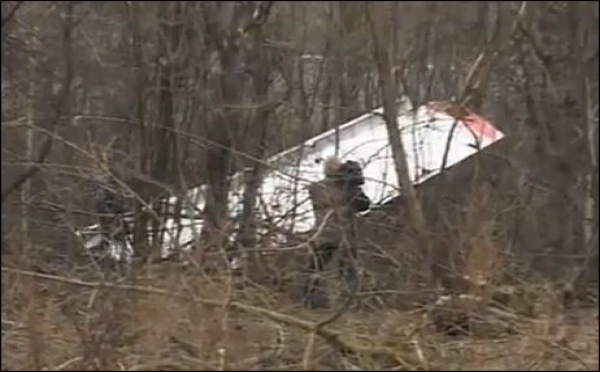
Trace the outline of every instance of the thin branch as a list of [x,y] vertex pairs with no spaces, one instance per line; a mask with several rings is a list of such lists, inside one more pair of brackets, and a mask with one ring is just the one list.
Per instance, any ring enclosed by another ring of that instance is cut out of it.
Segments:
[[18,1],[16,5],[11,9],[9,11],[7,15],[2,19],[1,24],[1,28],[4,28],[10,21],[15,15],[18,9],[23,5],[24,1]]
[[[516,16],[515,20],[512,25],[510,35],[505,42],[494,50],[492,49],[493,45],[492,44],[488,44],[485,50],[480,53],[470,70],[465,85],[465,87],[458,101],[461,105],[466,105],[472,101],[476,92],[481,91],[481,82],[488,77],[493,65],[502,51],[508,46],[518,30],[526,11],[527,5],[527,1],[522,1]],[[499,29],[496,29],[496,33],[499,34]],[[496,34],[492,39],[492,40],[496,39]]]
[[[67,104],[71,89],[71,85],[74,74],[73,56],[72,49],[73,23],[73,9],[74,5],[71,1],[66,4],[66,14],[65,18],[66,22],[63,29],[63,38],[65,53],[65,74],[61,93],[59,96],[59,100],[56,105],[56,111],[53,119],[50,125],[50,132],[54,134],[58,126],[61,115]],[[44,143],[40,152],[34,164],[10,185],[6,189],[2,191],[0,203],[4,203],[10,195],[19,189],[25,182],[31,178],[41,169],[41,165],[46,159],[50,153],[53,143],[54,136],[49,136]]]
[[[318,322],[309,321],[290,315],[274,311],[261,307],[241,303],[233,300],[229,305],[231,310],[262,316],[276,322],[301,329],[308,332],[313,332],[322,338],[335,349],[344,355],[356,355],[383,358],[393,364],[400,365],[404,368],[415,369],[415,365],[406,361],[400,356],[400,352],[393,348],[382,346],[366,346],[377,344],[373,341],[369,342],[355,342],[344,337],[340,331],[318,326]],[[107,282],[93,282],[24,270],[8,268],[3,266],[2,272],[77,286],[95,289],[100,288],[157,295],[184,300],[189,300],[210,307],[221,308],[223,304],[221,300],[198,298],[176,293],[172,291],[158,288]]]

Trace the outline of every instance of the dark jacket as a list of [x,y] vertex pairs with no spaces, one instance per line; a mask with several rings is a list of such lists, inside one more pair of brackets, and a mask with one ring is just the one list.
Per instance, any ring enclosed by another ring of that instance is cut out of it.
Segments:
[[115,214],[124,212],[122,202],[118,196],[112,191],[105,188],[100,188],[95,191],[94,201],[96,212],[102,214]]
[[370,204],[370,200],[364,192],[359,184],[338,178],[327,177],[323,180],[309,185],[309,193],[315,214],[316,224],[315,229],[320,232],[315,242],[317,246],[325,244],[331,244],[338,245],[345,239],[350,240],[354,239],[356,234],[356,213],[367,210]]

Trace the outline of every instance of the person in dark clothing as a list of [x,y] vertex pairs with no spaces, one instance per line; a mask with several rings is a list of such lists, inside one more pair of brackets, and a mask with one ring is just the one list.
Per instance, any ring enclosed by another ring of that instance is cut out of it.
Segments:
[[123,213],[124,209],[119,197],[114,191],[103,185],[100,185],[95,191],[94,204],[96,212],[100,214],[114,214]]
[[117,192],[118,186],[109,176],[103,176],[102,178],[96,179],[93,200],[95,212],[99,214],[102,217],[114,218],[125,212],[125,208],[124,197]]
[[111,241],[118,240],[125,240],[128,232],[128,228],[122,218],[122,214],[126,211],[124,200],[114,189],[116,187],[115,183],[110,181],[106,176],[97,181],[93,197],[94,209],[98,216],[100,226],[103,237],[103,246]]
[[[316,220],[316,236],[311,243],[314,253],[309,262],[309,272],[322,272],[328,264],[332,262],[337,254],[344,258],[340,260],[340,270],[349,284],[356,284],[357,276],[352,262],[356,257],[356,248],[354,242],[356,235],[356,213],[369,209],[371,201],[362,189],[364,179],[360,165],[354,161],[342,162],[334,157],[324,161],[324,179],[310,185],[308,189]],[[317,289],[311,279],[306,289],[305,300],[312,305],[314,293]]]

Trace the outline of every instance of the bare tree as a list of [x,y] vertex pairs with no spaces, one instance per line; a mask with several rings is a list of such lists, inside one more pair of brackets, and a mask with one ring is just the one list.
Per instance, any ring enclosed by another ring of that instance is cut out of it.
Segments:
[[[66,58],[65,59],[64,73],[63,80],[60,85],[62,90],[59,93],[54,115],[50,120],[50,132],[53,133],[56,129],[59,123],[61,115],[64,113],[68,100],[74,73],[74,68],[72,58],[72,51],[73,17],[73,11],[74,5],[69,3],[66,7],[63,17],[64,21],[62,36],[63,46]],[[16,180],[2,191],[1,202],[4,203],[11,194],[17,191],[42,168],[39,168],[49,155],[53,144],[54,138],[51,134],[40,147],[37,155],[33,161],[33,165],[19,176]]]
[[229,186],[228,177],[232,168],[231,148],[238,148],[238,140],[235,136],[240,126],[240,114],[235,107],[243,103],[244,82],[246,78],[245,66],[246,38],[261,28],[268,18],[273,4],[272,2],[260,2],[255,6],[250,4],[203,2],[201,6],[204,27],[209,43],[216,51],[220,73],[217,90],[218,106],[208,123],[208,138],[211,143],[208,145],[205,168],[209,187],[206,208],[207,215],[205,233],[217,237],[218,243],[224,240],[223,230],[228,209],[228,194]]
[[377,66],[378,80],[382,95],[384,111],[384,117],[391,145],[399,184],[408,204],[409,212],[413,226],[419,234],[424,233],[425,223],[424,216],[408,171],[406,152],[400,134],[397,118],[397,105],[398,91],[393,78],[389,52],[389,36],[386,32],[390,18],[386,13],[390,4],[386,3],[365,3],[365,10],[371,31],[375,62]]

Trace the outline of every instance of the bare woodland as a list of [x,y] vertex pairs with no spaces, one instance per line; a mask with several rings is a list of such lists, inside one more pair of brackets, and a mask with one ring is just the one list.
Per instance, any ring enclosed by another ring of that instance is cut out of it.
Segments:
[[[166,2],[47,2],[3,1],[2,12],[2,370],[323,370],[547,369],[594,370],[598,368],[598,2],[361,2],[176,1]],[[257,186],[268,157],[379,106],[384,107],[403,197],[363,220],[359,266],[363,275],[357,306],[314,310],[304,308],[298,294],[306,254],[300,235],[296,249],[269,243],[256,235]],[[406,174],[393,103],[402,94],[416,102],[451,101],[482,114],[507,135],[503,140],[423,185],[413,189]],[[109,179],[134,212],[136,261],[126,268],[96,260],[86,253],[74,230],[97,222],[91,198],[100,179]],[[203,236],[184,265],[177,260],[159,261],[160,239],[149,240],[144,228],[175,212],[156,203],[164,195],[180,195],[200,184],[208,185]],[[501,306],[465,305],[478,326],[459,340],[435,328],[439,288],[501,302]],[[231,232],[227,214],[229,175],[244,171],[244,202],[239,245],[248,261],[241,275],[223,265],[223,251]]]

